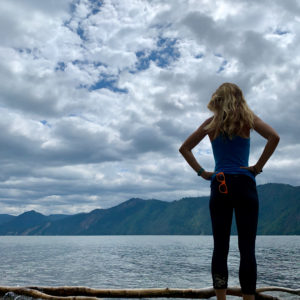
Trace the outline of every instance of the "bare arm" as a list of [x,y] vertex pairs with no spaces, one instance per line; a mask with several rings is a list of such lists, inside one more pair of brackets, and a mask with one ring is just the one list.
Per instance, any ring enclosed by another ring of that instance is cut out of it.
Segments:
[[255,114],[254,123],[254,130],[256,131],[262,136],[268,140],[263,152],[260,157],[255,166],[255,167],[258,171],[262,170],[262,169],[275,150],[279,142],[280,138],[277,132],[270,126],[264,122],[257,116]]
[[[213,118],[209,118],[193,133],[189,136],[181,146],[179,149],[179,151],[183,156],[190,166],[198,173],[201,168],[202,168],[199,163],[198,163],[191,150],[207,135],[207,131],[204,129],[209,123],[212,119]],[[205,171],[200,175],[205,179],[209,179],[212,175],[214,173]]]
[[244,167],[258,174],[262,171],[262,169],[271,156],[275,150],[279,142],[280,138],[278,134],[273,128],[263,121],[256,115],[254,115],[254,130],[257,132],[266,139],[267,139],[267,142],[263,151],[259,159],[255,165],[251,167]]

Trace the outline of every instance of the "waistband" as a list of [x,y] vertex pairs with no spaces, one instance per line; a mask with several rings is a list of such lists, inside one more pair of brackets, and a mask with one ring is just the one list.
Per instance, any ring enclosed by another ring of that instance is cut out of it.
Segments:
[[[246,174],[237,174],[225,173],[224,171],[225,181],[227,180],[225,179],[243,179],[243,178],[247,180],[249,180],[249,179],[256,184],[256,181],[254,175],[253,177]],[[216,178],[216,176],[217,172],[212,176],[211,180],[211,184]]]

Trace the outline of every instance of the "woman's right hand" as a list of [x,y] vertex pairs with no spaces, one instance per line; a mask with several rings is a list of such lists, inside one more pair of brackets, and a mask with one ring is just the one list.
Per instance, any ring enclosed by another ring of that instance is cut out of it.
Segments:
[[203,171],[201,175],[202,178],[206,180],[210,180],[214,173],[214,172]]
[[241,166],[240,168],[246,169],[252,172],[252,174],[253,172],[255,176],[261,173],[263,171],[261,170],[259,171],[256,165],[252,166],[246,167]]

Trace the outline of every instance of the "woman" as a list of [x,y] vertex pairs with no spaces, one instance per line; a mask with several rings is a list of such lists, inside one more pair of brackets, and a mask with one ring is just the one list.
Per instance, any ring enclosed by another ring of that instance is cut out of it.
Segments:
[[[228,280],[227,258],[229,249],[230,234],[233,210],[235,210],[236,221],[238,233],[238,243],[240,255],[239,279],[244,300],[255,300],[255,295],[257,274],[255,254],[255,244],[259,205],[256,187],[256,176],[261,173],[264,166],[279,143],[279,136],[274,129],[264,122],[250,110],[239,87],[232,83],[223,83],[212,96],[207,106],[212,111],[214,115],[205,121],[182,145],[179,150],[189,164],[200,177],[210,181],[211,192],[209,205],[214,242],[214,247],[211,268],[213,284],[218,300],[225,300]],[[209,172],[203,169],[194,157],[192,150],[207,134],[209,136],[212,146],[215,162],[215,172]],[[250,132],[252,128],[267,140],[264,150],[256,164],[252,166],[248,166],[250,144]]]

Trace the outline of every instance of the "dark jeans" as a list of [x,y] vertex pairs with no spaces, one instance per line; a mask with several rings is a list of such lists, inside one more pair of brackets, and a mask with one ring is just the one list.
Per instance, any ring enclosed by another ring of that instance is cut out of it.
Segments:
[[259,202],[256,187],[256,183],[249,176],[241,174],[225,174],[225,179],[228,190],[228,194],[220,193],[219,188],[220,183],[215,177],[211,184],[211,192],[209,205],[212,224],[212,228],[214,241],[214,246],[211,269],[214,289],[223,289],[227,288],[228,278],[228,273],[227,260],[229,249],[230,235],[233,211],[235,209],[236,222],[238,234],[238,243],[240,255],[239,279],[241,287],[242,293],[247,294],[255,294],[257,275],[257,268],[255,254],[255,244],[258,218]]

